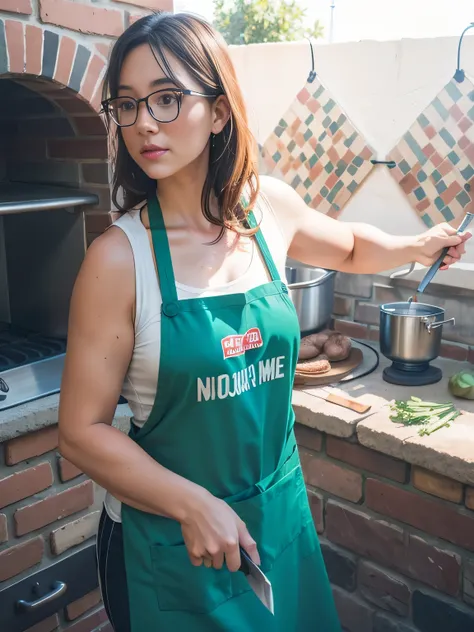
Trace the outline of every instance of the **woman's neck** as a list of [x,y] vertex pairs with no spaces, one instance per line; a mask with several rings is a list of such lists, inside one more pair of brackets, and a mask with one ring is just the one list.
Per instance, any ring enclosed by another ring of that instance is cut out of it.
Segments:
[[[193,164],[170,177],[159,181],[157,185],[157,192],[165,221],[169,228],[196,228],[200,230],[215,229],[202,214],[202,193],[208,173],[208,161],[200,161],[201,164]],[[217,200],[213,194],[210,201],[212,212],[217,214]]]

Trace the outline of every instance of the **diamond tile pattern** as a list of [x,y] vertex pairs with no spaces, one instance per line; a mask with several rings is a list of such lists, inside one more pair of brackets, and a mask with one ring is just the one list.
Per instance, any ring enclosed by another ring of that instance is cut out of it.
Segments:
[[388,160],[394,160],[398,165],[390,171],[423,221],[430,227],[444,221],[450,221],[463,215],[470,200],[463,186],[474,176],[474,84],[466,78],[463,82],[459,83],[453,78],[422,113],[388,156]]
[[316,80],[306,84],[261,149],[260,169],[262,173],[275,176],[285,181],[295,189],[309,206],[333,217],[337,217],[347,202],[374,167],[369,160],[374,157],[374,153],[320,81]]

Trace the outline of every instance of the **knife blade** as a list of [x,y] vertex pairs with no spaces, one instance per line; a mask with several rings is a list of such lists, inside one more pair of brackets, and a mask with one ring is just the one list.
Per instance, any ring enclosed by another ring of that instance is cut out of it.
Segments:
[[271,583],[258,566],[254,563],[245,550],[240,547],[241,561],[241,566],[239,570],[244,573],[249,584],[256,596],[269,611],[274,615],[274,606],[272,586]]

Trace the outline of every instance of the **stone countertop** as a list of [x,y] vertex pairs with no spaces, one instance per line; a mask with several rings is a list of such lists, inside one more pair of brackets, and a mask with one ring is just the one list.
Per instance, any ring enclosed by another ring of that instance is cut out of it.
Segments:
[[[393,385],[383,381],[382,370],[391,363],[381,354],[378,368],[368,375],[334,387],[295,387],[293,394],[293,404],[298,422],[326,433],[345,438],[356,436],[361,445],[426,468],[467,484],[474,485],[474,401],[453,398],[448,390],[448,379],[455,373],[463,369],[474,370],[474,366],[469,363],[439,358],[431,364],[440,367],[444,377],[437,384],[415,387]],[[408,400],[413,395],[427,401],[443,402],[452,400],[463,413],[450,427],[440,429],[429,436],[422,437],[418,435],[418,428],[408,428],[392,422],[389,417],[391,400]],[[362,415],[323,400],[328,391],[346,395],[363,403],[371,404],[371,410]],[[372,347],[377,348],[376,342]]]
[[[412,394],[425,400],[442,402],[452,400],[447,385],[450,376],[462,369],[474,369],[472,364],[439,358],[433,364],[440,367],[443,372],[443,380],[437,384],[420,387],[407,387],[388,384],[382,379],[382,369],[391,363],[381,355],[379,367],[370,374],[334,388],[326,387],[321,388],[303,387],[294,388],[293,403],[298,422],[326,433],[343,438],[357,437],[358,441],[364,446],[426,468],[467,484],[474,485],[474,401],[455,399],[456,406],[464,412],[449,428],[443,428],[427,437],[420,437],[416,428],[407,428],[393,423],[389,418],[390,412],[389,403],[395,399],[408,399]],[[58,423],[59,395],[53,395],[0,412],[0,443],[5,441]],[[345,394],[364,403],[372,404],[367,414],[361,415],[323,400],[328,391]],[[117,406],[114,425],[126,429],[132,414],[127,404]],[[371,345],[377,349],[376,342]]]
[[[8,409],[0,411],[0,443],[28,433],[33,432],[58,423],[59,394],[42,398]],[[126,427],[131,416],[131,412],[127,404],[122,404],[117,407],[114,424],[120,427]]]

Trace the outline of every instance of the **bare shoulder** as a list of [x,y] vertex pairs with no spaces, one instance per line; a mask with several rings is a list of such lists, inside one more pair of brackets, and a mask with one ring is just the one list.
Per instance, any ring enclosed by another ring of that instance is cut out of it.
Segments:
[[127,237],[120,228],[113,226],[94,240],[88,249],[80,271],[77,278],[72,301],[80,301],[93,302],[97,307],[106,303],[115,309],[119,305],[133,304],[135,291],[134,262],[132,250]]
[[127,270],[133,271],[133,253],[128,239],[123,231],[116,226],[112,226],[93,241],[87,251],[84,263],[89,268],[99,269],[103,272],[111,274],[118,273],[126,273]]
[[261,192],[267,196],[269,200],[279,205],[281,199],[292,199],[295,195],[299,197],[298,195],[292,187],[281,179],[272,176],[264,175],[259,175]]
[[271,176],[260,176],[260,190],[267,199],[286,238],[288,243],[291,243],[297,224],[298,226],[297,218],[303,213],[307,211],[307,206],[296,191],[290,185],[279,179]]
[[62,437],[73,437],[85,427],[98,423],[111,423],[113,418],[123,381],[133,353],[134,341],[133,310],[134,300],[134,268],[133,255],[127,237],[119,227],[111,227],[90,245],[75,284],[70,309],[67,350],[61,390],[60,425]]
[[292,186],[277,178],[270,176],[260,176],[260,187],[263,194],[267,197],[275,211],[280,215],[287,215],[291,216],[296,211],[309,208]]

